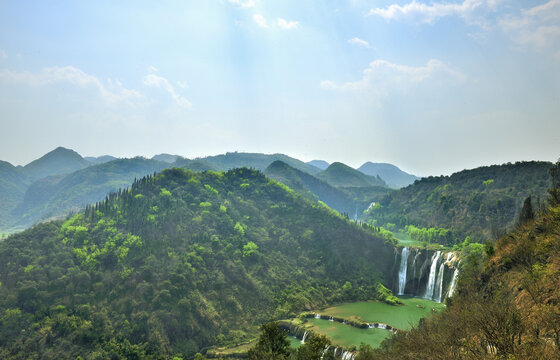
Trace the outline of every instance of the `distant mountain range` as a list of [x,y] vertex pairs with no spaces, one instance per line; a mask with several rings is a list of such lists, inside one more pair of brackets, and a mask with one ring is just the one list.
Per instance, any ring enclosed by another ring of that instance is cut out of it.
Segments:
[[[70,212],[79,210],[88,204],[102,200],[107,193],[128,187],[134,180],[166,168],[179,167],[196,171],[222,171],[243,167],[252,168],[263,172],[269,177],[286,185],[309,199],[321,201],[341,213],[346,213],[351,218],[361,218],[370,204],[382,201],[388,205],[382,212],[370,213],[366,219],[376,219],[377,223],[396,222],[403,226],[407,223],[430,226],[440,223],[447,226],[450,220],[445,215],[445,210],[430,210],[425,203],[413,205],[414,199],[432,187],[433,180],[417,181],[418,177],[406,173],[394,165],[367,162],[357,170],[339,162],[329,164],[325,161],[317,160],[306,163],[283,154],[269,154],[233,152],[220,155],[191,159],[169,154],[159,154],[150,159],[143,158],[119,159],[109,155],[84,158],[72,150],[59,147],[27,165],[16,167],[5,161],[0,161],[0,235],[23,229],[43,220],[65,216]],[[548,164],[540,167],[532,179],[540,184],[534,194],[542,194],[546,186],[545,169]],[[518,167],[511,176],[523,176],[531,167]],[[492,189],[500,194],[507,189],[497,180]],[[511,213],[507,216],[490,214],[490,223],[495,218],[511,220]],[[524,193],[519,193],[511,204],[517,209]],[[415,181],[415,185],[406,187],[396,192],[390,189],[410,185]],[[483,217],[488,215],[483,208],[478,215]],[[477,195],[476,200],[470,200],[469,204],[478,201],[481,195]],[[443,200],[448,192],[440,191]],[[513,195],[506,192],[504,196],[508,199]],[[401,214],[409,214],[404,221]],[[505,220],[495,220],[502,224]]]

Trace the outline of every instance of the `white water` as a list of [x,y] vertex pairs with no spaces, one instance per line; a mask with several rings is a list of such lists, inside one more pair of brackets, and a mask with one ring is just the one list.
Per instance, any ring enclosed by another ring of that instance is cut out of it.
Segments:
[[315,314],[314,318],[316,319],[320,319],[321,318],[320,314]]
[[416,264],[417,258],[419,254],[419,250],[417,249],[415,249],[415,254],[412,265],[413,269],[413,280],[416,279]]
[[435,292],[434,297],[434,301],[436,301],[441,303],[442,301],[443,280],[445,269],[445,263],[442,263],[439,268],[436,284]]
[[402,249],[402,250],[400,267],[398,276],[399,280],[398,287],[398,295],[403,295],[405,290],[407,273],[407,267],[409,252],[409,248],[406,247]]
[[434,291],[436,276],[437,264],[439,259],[441,255],[441,251],[437,251],[432,258],[432,262],[429,275],[428,282],[424,296],[424,298],[426,298],[432,300],[434,297]]
[[348,351],[344,351],[341,358],[343,360],[353,360],[354,358],[354,354]]
[[305,341],[308,335],[308,333],[309,332],[305,331],[301,341],[301,344],[305,344]]
[[448,294],[448,297],[452,297],[455,291],[457,280],[459,273],[459,271],[457,267],[456,267],[454,272],[452,280],[450,286]]
[[329,321],[334,321],[334,319],[331,315],[331,317],[329,317]]

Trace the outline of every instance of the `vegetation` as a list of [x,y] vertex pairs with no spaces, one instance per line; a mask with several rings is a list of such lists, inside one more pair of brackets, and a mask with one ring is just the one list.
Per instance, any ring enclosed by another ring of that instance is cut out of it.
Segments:
[[309,201],[285,186],[267,178],[256,170],[240,169],[221,173],[209,172],[197,173],[176,168],[135,181],[130,190],[120,190],[65,221],[41,224],[6,239],[0,246],[0,357],[8,359],[21,357],[64,358],[166,358],[174,356],[189,357],[214,344],[236,344],[254,337],[258,325],[270,318],[288,317],[300,311],[342,301],[371,299],[378,296],[377,284],[387,276],[393,260],[391,243],[380,237],[374,228],[353,223],[322,204]]
[[[449,176],[432,177],[424,178],[405,188],[391,192],[365,213],[364,221],[379,227],[391,222],[403,230],[407,224],[419,228],[441,228],[451,230],[455,242],[462,242],[467,235],[475,242],[482,242],[498,237],[514,226],[523,203],[528,196],[532,196],[536,208],[542,207],[550,184],[549,171],[553,164],[537,161],[484,167],[462,171]],[[449,245],[449,238],[444,237],[443,243]]]
[[[487,245],[483,251],[473,251],[464,258],[463,272],[459,279],[457,291],[446,311],[423,322],[417,327],[408,332],[401,332],[384,343],[382,349],[369,352],[373,359],[558,359],[560,352],[560,249],[560,202],[551,195],[548,208],[537,219],[525,219],[515,230],[502,237],[493,245]],[[555,194],[560,188],[555,176],[560,170],[560,160],[552,170],[554,186],[549,193]]]

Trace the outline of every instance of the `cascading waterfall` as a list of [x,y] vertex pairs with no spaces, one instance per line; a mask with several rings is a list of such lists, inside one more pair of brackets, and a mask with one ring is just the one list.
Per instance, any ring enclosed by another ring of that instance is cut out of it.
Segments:
[[441,255],[441,251],[437,251],[435,255],[433,257],[428,280],[428,284],[425,291],[424,298],[431,299],[433,299],[434,295],[434,291],[436,276],[437,264]]
[[354,354],[348,351],[344,351],[341,358],[343,360],[353,360],[354,358]]
[[316,319],[320,319],[321,317],[321,315],[319,314],[315,314],[314,318]]
[[305,344],[305,341],[308,335],[308,333],[309,332],[305,331],[301,341],[301,344]]
[[452,297],[454,293],[456,286],[457,280],[459,273],[458,267],[456,267],[454,271],[448,294],[448,297]]
[[398,295],[403,295],[405,290],[407,273],[407,267],[409,252],[409,248],[405,247],[402,250],[400,267],[398,276],[399,280],[398,287]]
[[436,284],[435,292],[433,300],[435,301],[442,302],[442,301],[443,279],[445,270],[445,263],[442,263],[439,268]]

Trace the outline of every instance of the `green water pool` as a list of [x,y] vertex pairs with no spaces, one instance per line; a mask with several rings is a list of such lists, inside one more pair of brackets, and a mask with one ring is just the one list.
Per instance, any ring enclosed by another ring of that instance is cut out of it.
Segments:
[[363,302],[345,303],[322,310],[318,310],[316,313],[350,319],[360,319],[366,322],[372,323],[377,322],[388,324],[399,329],[409,329],[417,325],[420,318],[427,317],[435,310],[440,312],[445,306],[442,304],[429,300],[413,297],[402,296],[398,298],[405,304],[401,306],[390,305],[380,302]]

